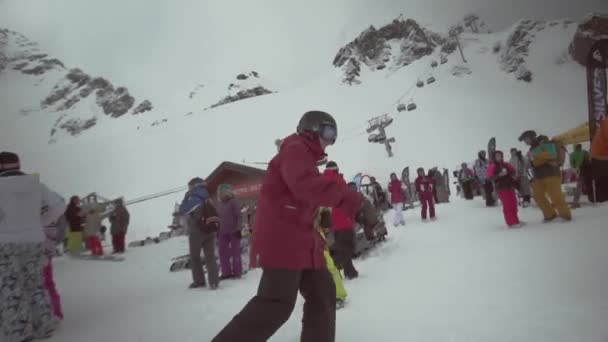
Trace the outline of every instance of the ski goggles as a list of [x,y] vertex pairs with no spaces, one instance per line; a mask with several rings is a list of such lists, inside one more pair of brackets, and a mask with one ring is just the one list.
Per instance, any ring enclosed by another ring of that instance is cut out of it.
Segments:
[[337,127],[330,125],[326,124],[322,124],[319,128],[319,130],[318,134],[320,138],[332,144],[336,143],[337,137]]

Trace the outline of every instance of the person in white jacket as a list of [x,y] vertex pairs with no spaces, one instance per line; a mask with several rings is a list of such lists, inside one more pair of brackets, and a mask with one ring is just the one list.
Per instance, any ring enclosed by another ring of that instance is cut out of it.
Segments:
[[56,222],[62,215],[65,209],[65,202],[62,197],[51,190],[34,176],[20,172],[19,158],[15,153],[1,152],[0,157],[0,342],[19,342],[47,338],[53,333],[59,322],[54,314],[50,296],[44,285],[43,267],[48,263],[48,250],[44,231],[44,227]]

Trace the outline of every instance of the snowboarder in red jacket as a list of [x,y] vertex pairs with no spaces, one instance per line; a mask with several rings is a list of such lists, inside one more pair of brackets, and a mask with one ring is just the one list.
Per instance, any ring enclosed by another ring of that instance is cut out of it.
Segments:
[[[353,279],[358,277],[358,273],[353,264],[352,259],[355,249],[355,241],[354,218],[349,216],[338,208],[332,208],[332,228],[334,236],[334,244],[332,248],[334,254],[333,258],[337,268],[344,271],[344,276],[349,279]],[[343,177],[339,172],[337,162],[331,161],[326,164],[324,176],[336,183],[340,184],[347,185]]]
[[434,197],[433,193],[434,181],[431,177],[425,175],[425,171],[422,167],[417,170],[418,176],[415,182],[415,186],[418,197],[421,203],[422,210],[421,215],[423,220],[427,220],[427,212],[429,212],[431,220],[436,219],[435,212]]
[[364,226],[368,240],[374,239],[373,229],[380,223],[377,214],[369,202],[345,185],[334,182],[319,173],[317,163],[325,157],[324,148],[337,142],[337,123],[330,114],[319,111],[312,111],[304,114],[298,125],[296,133],[283,140],[278,153],[269,163],[257,204],[254,247],[259,255],[259,263],[263,271],[257,294],[213,340],[214,342],[267,341],[289,318],[295,306],[299,291],[305,300],[300,342],[335,342],[335,325],[336,291],[332,276],[327,269],[324,256],[325,242],[319,232],[313,228],[319,206],[336,208],[353,217]]
[[390,176],[391,181],[388,186],[388,191],[391,197],[391,203],[393,207],[394,213],[394,226],[405,225],[405,221],[403,215],[403,207],[406,200],[404,185],[394,172]]

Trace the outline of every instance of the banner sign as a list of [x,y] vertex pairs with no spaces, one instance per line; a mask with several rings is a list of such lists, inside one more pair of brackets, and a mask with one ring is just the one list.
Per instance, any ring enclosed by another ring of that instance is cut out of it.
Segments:
[[608,65],[608,40],[601,40],[593,45],[589,53],[587,61],[587,77],[588,95],[589,117],[589,125],[590,139],[593,139],[596,131],[599,127],[602,121],[607,117],[608,111],[607,97],[608,91],[607,79]]

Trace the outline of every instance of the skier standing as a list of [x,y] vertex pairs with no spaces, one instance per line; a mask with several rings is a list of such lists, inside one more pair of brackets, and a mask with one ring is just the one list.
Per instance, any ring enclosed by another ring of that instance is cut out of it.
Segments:
[[44,227],[58,221],[65,211],[64,200],[35,177],[21,172],[19,158],[16,154],[8,152],[0,152],[0,240],[0,341],[17,342],[49,338],[60,323],[55,315],[49,294],[45,287],[43,269],[48,263],[48,250],[45,240]]
[[405,225],[405,221],[403,215],[403,207],[406,199],[405,190],[403,183],[398,179],[396,173],[391,173],[390,178],[391,180],[388,186],[388,190],[391,196],[391,203],[393,207],[394,213],[394,226]]
[[215,253],[215,245],[217,229],[219,229],[219,218],[209,199],[209,194],[205,183],[203,179],[196,177],[189,181],[188,185],[189,189],[181,203],[178,215],[185,216],[189,239],[189,248],[193,283],[188,287],[192,289],[197,288],[206,287],[207,283],[203,269],[201,255],[201,249],[205,256],[205,262],[208,274],[208,281],[211,289],[217,289],[219,282],[219,273]]
[[489,164],[486,155],[486,151],[480,151],[478,154],[478,158],[475,162],[474,167],[474,172],[480,183],[483,188],[484,197],[486,202],[486,207],[491,207],[495,206],[494,189],[492,182],[486,178],[487,173],[487,169]]
[[561,186],[562,182],[560,168],[564,161],[565,156],[565,152],[559,143],[550,140],[545,136],[541,135],[539,136],[533,131],[526,131],[520,136],[519,140],[525,142],[530,148],[529,156],[533,166],[534,178],[532,186],[534,199],[543,213],[545,222],[551,222],[559,216],[569,222],[572,218],[570,209],[567,205],[565,199]]
[[514,167],[503,160],[504,156],[502,151],[495,151],[493,161],[488,168],[487,175],[487,179],[494,182],[499,196],[503,206],[503,212],[506,223],[509,228],[519,228],[521,225],[518,216],[518,207],[517,198],[515,190],[516,186],[515,175],[516,177],[516,171]]
[[217,208],[219,217],[221,222],[218,238],[218,246],[221,270],[221,279],[237,278],[241,277],[242,271],[241,244],[242,232],[241,234],[242,217],[239,204],[233,193],[231,185],[227,184],[222,184],[218,186],[218,200]]
[[[360,275],[353,264],[352,260],[355,250],[355,241],[354,216],[350,217],[339,208],[332,208],[331,211],[332,226],[334,235],[334,243],[333,248],[335,264],[339,270],[344,270],[344,274],[347,279],[352,279],[356,278]],[[335,183],[346,186],[347,184],[342,175],[339,174],[339,169],[337,163],[333,161],[329,161],[326,165],[324,176],[328,179]]]
[[87,242],[93,256],[103,256],[104,252],[100,237],[101,224],[102,220],[108,216],[105,212],[109,205],[109,203],[97,203],[97,199],[96,196],[92,196],[84,206],[84,210],[86,214],[84,229],[84,236]]
[[318,231],[314,229],[314,220],[319,207],[329,207],[341,209],[347,216],[356,216],[366,229],[368,239],[374,239],[373,229],[378,223],[378,217],[370,204],[346,186],[332,181],[320,174],[317,168],[318,162],[324,159],[324,151],[326,147],[335,143],[337,138],[337,125],[332,116],[322,111],[310,111],[303,115],[295,133],[284,140],[277,155],[270,161],[258,200],[256,223],[254,230],[256,235],[255,243],[263,271],[257,294],[212,341],[217,342],[252,341],[267,341],[289,318],[295,306],[298,292],[305,298],[301,342],[335,342],[335,323],[336,291],[334,281],[327,269],[323,253],[325,243]]
[[423,221],[427,220],[427,211],[430,215],[431,220],[434,220],[436,218],[435,213],[435,209],[433,193],[433,186],[434,182],[432,178],[428,176],[426,176],[423,168],[418,168],[417,172],[418,176],[415,182],[416,191],[422,207],[421,214]]
[[72,196],[69,204],[64,215],[68,223],[68,240],[67,244],[69,253],[72,255],[78,255],[82,252],[83,242],[84,218],[86,215],[81,207],[81,202],[79,196]]
[[511,157],[510,164],[515,168],[516,172],[516,178],[517,188],[522,199],[522,206],[525,208],[529,206],[531,201],[531,189],[529,176],[530,170],[530,164],[528,159],[523,157],[522,152],[517,150],[514,147],[511,151]]
[[458,174],[458,178],[459,182],[462,186],[463,195],[466,200],[474,200],[473,191],[473,184],[475,180],[473,171],[470,169],[466,163],[462,163],[461,168]]
[[114,254],[121,253],[125,253],[125,240],[130,220],[130,215],[124,204],[123,199],[117,199],[114,203],[115,207],[109,218],[111,224],[110,231],[112,238],[113,252]]

